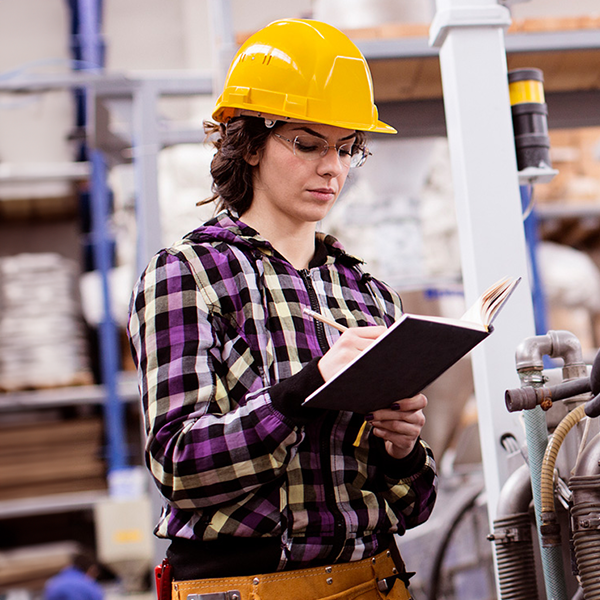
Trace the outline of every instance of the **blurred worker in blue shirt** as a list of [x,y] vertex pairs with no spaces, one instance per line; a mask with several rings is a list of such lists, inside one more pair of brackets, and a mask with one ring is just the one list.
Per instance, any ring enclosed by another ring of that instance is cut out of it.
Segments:
[[99,572],[99,568],[92,556],[84,552],[80,552],[75,556],[71,565],[65,568],[56,575],[48,580],[45,586],[44,593],[44,600],[103,600],[104,595],[102,586],[96,581]]

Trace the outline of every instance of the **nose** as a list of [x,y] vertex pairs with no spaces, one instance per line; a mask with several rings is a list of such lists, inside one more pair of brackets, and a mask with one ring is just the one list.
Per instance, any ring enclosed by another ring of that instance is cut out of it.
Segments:
[[344,172],[348,168],[342,162],[337,149],[334,144],[333,146],[329,146],[327,153],[319,159],[318,170],[319,174],[326,176],[330,176],[334,177]]

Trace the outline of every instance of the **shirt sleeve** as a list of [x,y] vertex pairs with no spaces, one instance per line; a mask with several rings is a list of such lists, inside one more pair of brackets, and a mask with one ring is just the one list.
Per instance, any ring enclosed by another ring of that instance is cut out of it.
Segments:
[[[188,265],[177,256],[162,251],[153,260],[134,289],[128,329],[134,359],[137,365],[147,434],[146,455],[148,466],[162,494],[180,509],[191,509],[231,502],[276,479],[282,475],[302,435],[295,418],[298,409],[296,400],[286,401],[280,397],[277,409],[272,403],[268,388],[261,386],[250,392],[235,406],[229,403],[227,389],[234,384],[231,370],[221,360],[223,349],[211,315]],[[248,369],[247,365],[234,365],[240,370]],[[314,374],[306,380],[314,381]]]
[[427,521],[435,505],[438,481],[436,465],[432,451],[426,442],[419,438],[410,454],[400,460],[390,456],[385,449],[385,442],[380,438],[371,434],[370,438],[371,450],[371,460],[378,465],[377,490],[385,499],[398,518],[398,533],[403,534],[405,530],[412,528]]

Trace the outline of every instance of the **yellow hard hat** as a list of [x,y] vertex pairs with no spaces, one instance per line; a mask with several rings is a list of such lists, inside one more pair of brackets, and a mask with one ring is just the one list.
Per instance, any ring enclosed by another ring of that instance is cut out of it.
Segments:
[[395,129],[379,120],[377,108],[374,103],[372,79],[366,59],[352,41],[343,33],[331,25],[313,20],[290,19],[275,21],[251,36],[238,51],[229,69],[222,94],[218,100],[212,116],[216,122],[226,122],[235,116],[244,115],[261,116],[275,120],[288,119],[326,124],[349,129],[385,133],[396,133]]

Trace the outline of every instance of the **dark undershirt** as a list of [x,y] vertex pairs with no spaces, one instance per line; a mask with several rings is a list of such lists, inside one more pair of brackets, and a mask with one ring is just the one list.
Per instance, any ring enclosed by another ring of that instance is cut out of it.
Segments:
[[[178,539],[172,540],[166,555],[172,567],[173,580],[181,580],[249,576],[275,572],[279,563],[281,552],[281,542],[279,538],[247,538],[232,537],[206,542]],[[322,560],[308,564],[286,563],[285,571],[289,571],[332,564],[332,561]],[[390,546],[392,539],[391,534],[380,534],[377,546],[380,550]]]
[[207,542],[179,539],[173,539],[167,551],[166,556],[172,566],[173,580],[181,580],[243,576],[247,576],[273,572],[278,568],[281,552],[281,543],[279,538],[239,538],[232,537]]

